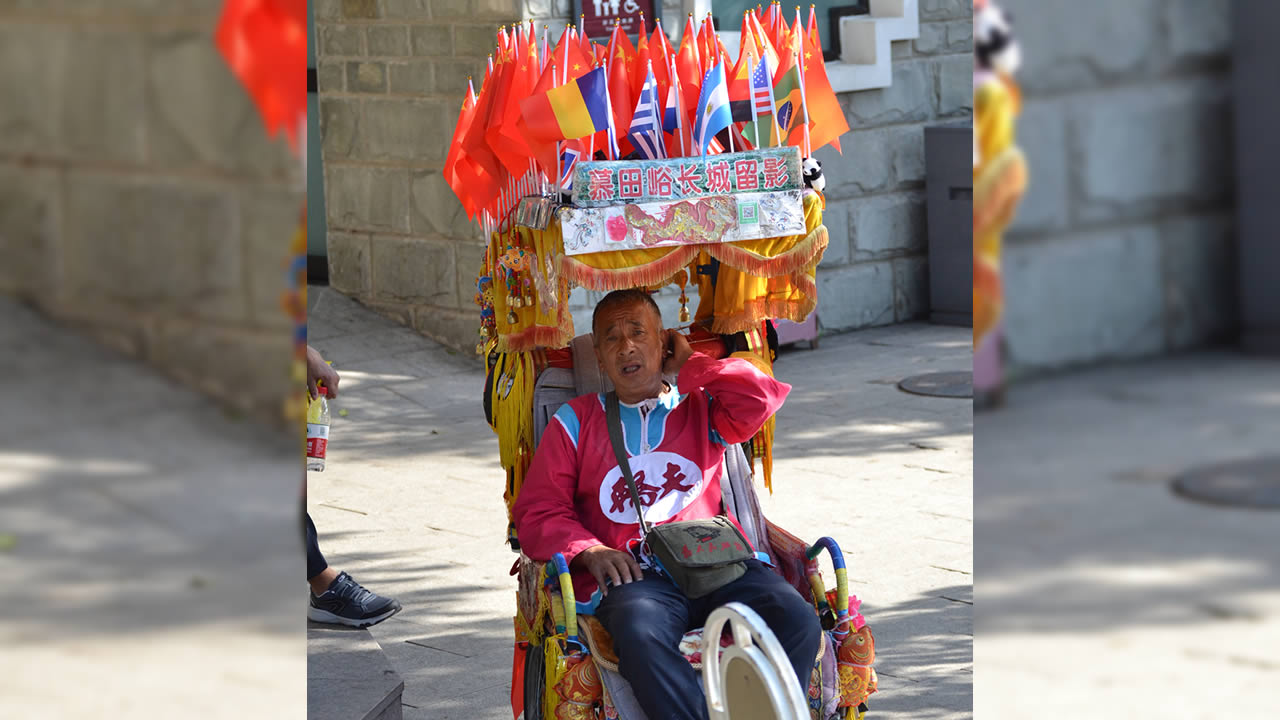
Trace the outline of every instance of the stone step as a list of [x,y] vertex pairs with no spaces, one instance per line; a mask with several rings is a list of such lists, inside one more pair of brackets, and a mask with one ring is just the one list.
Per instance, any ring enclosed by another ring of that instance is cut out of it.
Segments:
[[307,636],[308,667],[307,694],[308,720],[402,720],[402,698],[404,683],[368,630],[308,622]]

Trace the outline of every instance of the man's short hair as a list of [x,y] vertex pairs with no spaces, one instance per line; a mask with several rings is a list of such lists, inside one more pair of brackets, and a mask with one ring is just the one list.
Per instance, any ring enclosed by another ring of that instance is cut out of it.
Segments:
[[602,311],[612,308],[639,302],[647,304],[653,311],[658,319],[660,328],[662,324],[661,312],[657,304],[648,292],[638,289],[613,290],[599,301],[593,310],[592,321],[592,331],[594,336],[596,328],[596,321]]

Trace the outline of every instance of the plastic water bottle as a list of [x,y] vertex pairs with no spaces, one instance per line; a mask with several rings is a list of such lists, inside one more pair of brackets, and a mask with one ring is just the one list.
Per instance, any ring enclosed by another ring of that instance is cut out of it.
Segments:
[[321,385],[318,389],[318,396],[309,403],[307,417],[307,441],[306,450],[308,471],[324,471],[330,424],[330,414],[327,402],[327,388]]

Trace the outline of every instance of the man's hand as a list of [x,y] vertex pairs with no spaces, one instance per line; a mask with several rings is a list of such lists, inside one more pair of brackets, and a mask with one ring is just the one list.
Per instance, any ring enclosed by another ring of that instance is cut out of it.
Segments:
[[686,336],[675,329],[666,329],[666,336],[663,369],[663,374],[669,376],[677,376],[687,360],[691,357],[693,351]]
[[318,395],[317,381],[322,382],[327,390],[327,394],[330,399],[337,397],[339,378],[338,373],[324,361],[319,352],[308,346],[307,351],[307,383],[309,396],[314,400]]
[[611,549],[604,545],[596,545],[580,552],[570,563],[572,569],[585,570],[591,574],[597,582],[604,596],[609,592],[607,582],[611,581],[615,586],[641,580],[643,576],[638,564],[630,553]]

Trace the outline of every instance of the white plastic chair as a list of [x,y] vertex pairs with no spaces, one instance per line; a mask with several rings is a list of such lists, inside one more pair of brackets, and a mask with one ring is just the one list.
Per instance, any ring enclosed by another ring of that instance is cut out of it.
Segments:
[[[809,710],[789,659],[776,637],[757,613],[742,603],[732,602],[716,609],[709,616],[702,635],[702,676],[711,720],[809,720]],[[720,641],[726,623],[731,629],[733,644],[721,650]]]

